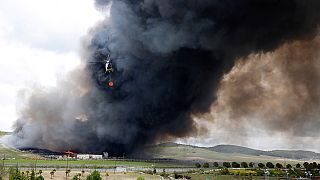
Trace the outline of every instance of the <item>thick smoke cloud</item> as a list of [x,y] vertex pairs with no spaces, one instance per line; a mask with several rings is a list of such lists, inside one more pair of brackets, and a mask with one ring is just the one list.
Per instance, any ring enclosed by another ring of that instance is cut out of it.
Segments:
[[[84,58],[83,65],[73,72],[65,79],[61,80],[56,89],[42,90],[32,90],[26,98],[26,102],[21,111],[21,119],[17,121],[17,125],[14,137],[19,146],[29,146],[61,151],[70,149],[86,152],[95,152],[108,151],[115,154],[131,154],[147,145],[163,139],[189,136],[197,133],[197,127],[193,118],[209,111],[216,98],[215,91],[223,73],[227,72],[233,67],[235,59],[246,56],[252,53],[271,51],[285,43],[301,39],[305,40],[312,39],[316,34],[320,16],[320,2],[316,0],[297,1],[291,0],[242,0],[238,1],[224,0],[141,0],[96,0],[97,9],[104,10],[106,6],[110,6],[110,16],[93,28],[86,39],[82,53]],[[95,61],[103,61],[109,53],[113,61],[115,72],[111,75],[115,81],[115,87],[111,89],[106,86],[107,78],[104,71],[104,63],[88,63]]]
[[[225,76],[221,83],[218,93],[218,98],[214,108],[213,106],[214,111],[220,111],[220,115],[226,113],[234,122],[241,121],[251,120],[257,127],[262,127],[267,130],[285,133],[291,136],[302,137],[318,137],[319,134],[317,130],[319,126],[320,88],[319,84],[320,78],[320,66],[319,62],[320,56],[320,37],[319,36],[309,41],[296,41],[291,43],[285,44],[276,50],[272,52],[261,54],[251,54],[248,58],[239,60],[236,65],[229,74]],[[259,124],[263,126],[257,126]]]
[[[282,148],[319,150],[319,127],[320,87],[319,83],[320,79],[320,37],[318,34],[313,40],[299,40],[284,44],[275,50],[267,53],[254,53],[245,58],[241,58],[237,60],[236,64],[229,73],[225,75],[220,83],[217,93],[217,99],[211,108],[210,112],[197,119],[200,124],[214,130],[205,135],[207,143],[211,144],[224,143],[232,143],[259,148]],[[200,140],[192,139],[193,143],[205,143]],[[222,133],[229,134],[229,136],[221,136]],[[266,145],[269,141],[272,145]],[[260,138],[260,143],[256,142]],[[238,137],[233,139],[229,137]]]

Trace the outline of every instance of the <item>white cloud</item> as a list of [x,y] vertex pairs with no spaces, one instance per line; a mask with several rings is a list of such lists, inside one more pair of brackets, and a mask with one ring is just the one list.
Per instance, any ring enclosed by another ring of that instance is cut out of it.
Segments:
[[46,86],[54,86],[56,82],[56,76],[60,76],[79,64],[80,60],[78,52],[81,37],[85,35],[90,27],[103,17],[94,8],[93,0],[27,0],[1,0],[0,3],[0,123],[0,130],[12,130],[12,124],[17,118],[15,107],[17,92],[24,87],[29,86],[34,83],[39,83]]

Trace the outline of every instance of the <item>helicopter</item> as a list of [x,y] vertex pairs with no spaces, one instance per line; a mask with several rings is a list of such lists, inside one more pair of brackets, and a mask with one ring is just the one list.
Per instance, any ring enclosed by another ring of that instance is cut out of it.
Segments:
[[109,53],[104,61],[95,61],[87,62],[91,64],[92,63],[105,63],[105,72],[107,75],[108,85],[107,83],[108,87],[112,88],[114,85],[114,81],[112,79],[111,75],[114,71],[112,64],[111,58]]

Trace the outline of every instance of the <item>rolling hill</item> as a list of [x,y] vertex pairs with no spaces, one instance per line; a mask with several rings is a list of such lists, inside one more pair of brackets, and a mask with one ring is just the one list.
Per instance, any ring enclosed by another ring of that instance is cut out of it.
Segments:
[[240,161],[265,162],[269,161],[276,162],[290,162],[295,163],[305,161],[320,161],[320,154],[310,151],[300,151],[280,150],[266,151],[253,149],[245,147],[232,145],[220,145],[212,147],[200,147],[180,144],[172,143],[164,143],[153,146],[149,146],[148,151],[156,158],[165,158],[183,160],[202,161],[206,161],[211,162],[216,161],[220,162],[225,161],[235,161],[242,162]]
[[36,158],[41,158],[38,155],[27,152],[22,151],[14,148],[10,147],[7,146],[2,143],[1,142],[1,137],[11,134],[8,132],[4,132],[0,131],[0,159],[4,158],[7,159],[15,159]]
[[311,160],[316,159],[320,160],[320,153],[316,153],[311,151],[293,150],[276,150],[268,151],[258,150],[240,146],[232,145],[218,145],[213,147],[207,148],[212,151],[226,153],[237,153],[249,155],[260,156],[268,156],[284,158],[304,160]]

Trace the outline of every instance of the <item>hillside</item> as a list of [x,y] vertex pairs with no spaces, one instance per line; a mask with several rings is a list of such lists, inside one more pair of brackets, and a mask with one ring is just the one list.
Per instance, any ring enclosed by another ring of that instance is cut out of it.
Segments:
[[269,156],[276,157],[293,159],[306,160],[320,159],[320,153],[316,153],[311,151],[293,150],[278,150],[266,151],[258,150],[240,146],[232,145],[218,145],[213,147],[207,148],[210,150],[215,152],[228,153],[237,153],[249,155],[260,156]]
[[229,148],[226,149],[226,152],[217,152],[210,149],[206,147],[201,147],[185,145],[181,144],[168,143],[161,144],[149,147],[147,150],[154,158],[164,158],[181,160],[202,161],[212,162],[235,161],[240,162],[244,161],[249,162],[265,162],[269,161],[278,162],[282,162],[284,161],[294,163],[300,162],[298,160],[286,158],[279,158],[274,156],[260,155],[256,155],[254,151],[251,152],[252,154],[242,151],[245,149],[239,148],[242,152],[238,151],[238,152]]
[[0,131],[0,137],[2,137],[2,136],[10,134],[9,132]]
[[28,152],[21,151],[17,149],[10,147],[9,147],[5,145],[1,142],[1,137],[11,134],[7,132],[1,132],[0,130],[0,159],[4,158],[9,159],[17,159],[34,158],[40,158],[39,156]]
[[242,154],[258,156],[261,155],[265,155],[264,152],[264,151],[253,149],[245,147],[233,145],[218,145],[216,146],[207,148],[209,149],[209,150],[217,152],[228,153],[238,153]]

